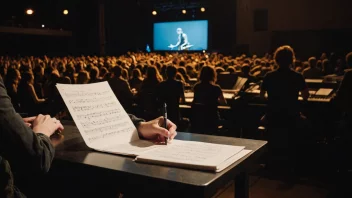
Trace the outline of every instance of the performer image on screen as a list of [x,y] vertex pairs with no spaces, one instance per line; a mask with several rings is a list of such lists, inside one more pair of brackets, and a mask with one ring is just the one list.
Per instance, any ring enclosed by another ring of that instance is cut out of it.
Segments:
[[183,50],[187,50],[194,45],[190,45],[190,42],[189,44],[187,34],[184,33],[182,29],[183,28],[177,28],[177,30],[176,31],[179,36],[178,37],[178,41],[176,45],[174,45],[170,44],[169,48],[174,49],[172,48],[178,47],[178,50],[183,51]]

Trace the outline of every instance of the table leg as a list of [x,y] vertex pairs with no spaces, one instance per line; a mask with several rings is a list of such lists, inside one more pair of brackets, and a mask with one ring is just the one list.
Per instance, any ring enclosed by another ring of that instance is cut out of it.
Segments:
[[239,174],[235,177],[235,198],[249,198],[249,177],[247,173],[245,172],[243,172]]

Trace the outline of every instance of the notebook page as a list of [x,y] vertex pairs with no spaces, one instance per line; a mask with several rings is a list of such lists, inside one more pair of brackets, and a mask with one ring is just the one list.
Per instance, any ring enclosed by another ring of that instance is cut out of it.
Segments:
[[58,84],[57,87],[79,130],[87,146],[94,149],[103,151],[110,147],[139,140],[137,130],[111,89],[107,82],[103,82],[101,83],[79,85],[74,85]]
[[187,168],[187,165],[200,167],[201,170],[203,166],[205,170],[211,170],[216,171],[217,166],[238,153],[245,148],[241,146],[235,146],[215,144],[199,142],[189,141],[173,140],[172,142],[160,149],[156,149],[151,151],[146,152],[137,157],[136,161],[148,162],[169,165],[180,165]]

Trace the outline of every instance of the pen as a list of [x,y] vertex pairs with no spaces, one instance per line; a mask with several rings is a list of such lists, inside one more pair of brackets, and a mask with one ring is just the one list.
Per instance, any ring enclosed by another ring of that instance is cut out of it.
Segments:
[[[167,105],[165,102],[163,107],[164,121],[164,128],[167,129]],[[165,144],[166,146],[169,139],[169,137],[166,138],[165,136]]]

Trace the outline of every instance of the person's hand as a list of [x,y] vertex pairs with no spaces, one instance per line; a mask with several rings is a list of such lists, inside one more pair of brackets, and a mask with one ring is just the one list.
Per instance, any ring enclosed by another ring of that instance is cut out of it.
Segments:
[[45,116],[40,114],[36,118],[33,122],[32,124],[33,126],[33,131],[36,133],[41,133],[49,137],[55,133],[56,131],[60,131],[64,130],[64,128],[60,122],[60,121],[55,118],[52,118],[48,115]]
[[37,117],[31,117],[27,118],[23,118],[23,120],[26,126],[27,125],[29,127],[31,127],[33,122],[36,118]]
[[176,131],[177,127],[174,123],[169,120],[167,120],[167,129],[166,129],[162,127],[164,123],[164,117],[160,117],[156,119],[148,122],[143,122],[139,124],[138,130],[141,136],[145,139],[160,142],[164,142],[165,138],[169,138],[169,142],[170,141],[176,137],[177,133]]

